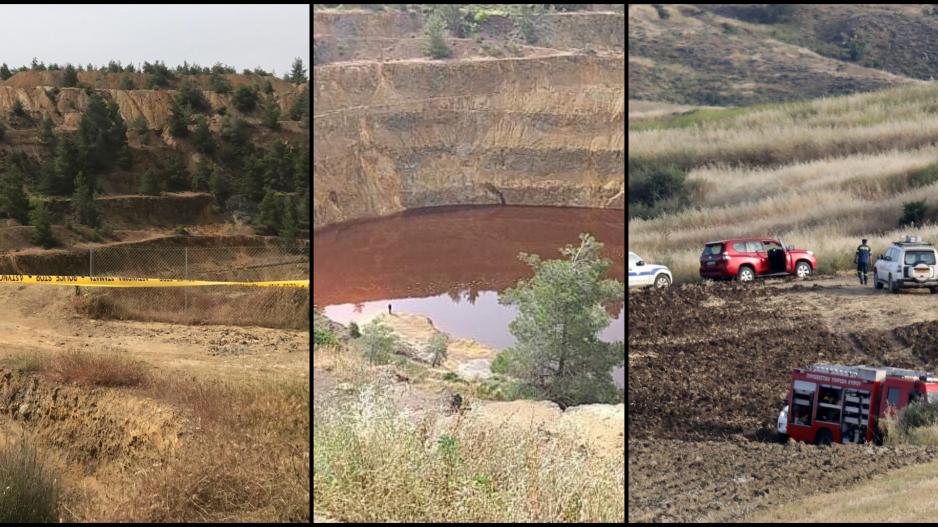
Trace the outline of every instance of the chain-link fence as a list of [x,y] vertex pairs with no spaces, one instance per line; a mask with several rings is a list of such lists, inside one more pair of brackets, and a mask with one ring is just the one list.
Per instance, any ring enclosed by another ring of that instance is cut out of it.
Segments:
[[[257,288],[230,286],[127,289],[86,289],[85,306],[91,316],[172,322],[254,325],[295,328],[308,328],[309,304],[309,289]],[[88,265],[83,265],[89,276],[114,276],[225,281],[261,281],[307,279],[310,275],[309,245],[286,247],[279,245],[266,246],[174,247],[127,247],[115,246],[95,248],[85,251]]]

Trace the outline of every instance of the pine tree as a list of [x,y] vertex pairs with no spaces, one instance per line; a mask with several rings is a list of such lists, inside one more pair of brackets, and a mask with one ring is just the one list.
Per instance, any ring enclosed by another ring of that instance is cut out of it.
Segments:
[[186,80],[179,88],[175,99],[182,105],[190,109],[190,113],[197,112],[203,112],[210,109],[210,105],[201,90],[196,87],[190,80]]
[[40,133],[40,139],[43,144],[53,145],[55,141],[55,137],[53,131],[52,122],[49,117],[44,117],[41,124]]
[[134,84],[131,78],[125,75],[121,79],[120,83],[119,88],[123,90],[134,90]]
[[297,222],[296,213],[291,199],[287,198],[283,206],[284,210],[281,226],[279,233],[283,246],[289,249],[296,247],[297,233]]
[[310,152],[308,143],[304,143],[296,159],[294,174],[294,190],[299,193],[308,188],[310,176],[311,176],[309,163],[310,159]]
[[196,167],[192,174],[191,185],[191,189],[194,191],[204,191],[209,189],[209,183],[213,173],[213,169],[208,159],[203,156],[196,165]]
[[310,200],[309,189],[307,188],[304,192],[298,208],[298,223],[301,229],[309,229],[310,225]]
[[122,169],[126,170],[130,170],[133,164],[133,160],[130,148],[126,145],[120,148],[117,158],[117,165]]
[[53,160],[53,178],[49,180],[42,190],[45,193],[55,195],[70,195],[73,191],[73,183],[81,166],[79,153],[71,138],[67,135],[64,135],[57,141],[55,153]]
[[175,154],[169,161],[167,165],[164,180],[167,184],[167,190],[171,192],[175,192],[188,190],[190,182],[190,176],[186,167],[185,163],[181,154]]
[[450,57],[452,53],[446,42],[445,34],[446,26],[444,21],[438,13],[434,12],[430,17],[425,28],[425,37],[424,50],[427,55],[434,59],[441,59]]
[[281,203],[277,194],[273,190],[268,190],[264,196],[258,207],[258,212],[257,216],[254,220],[253,226],[258,234],[263,235],[276,235],[280,229],[283,214],[281,210]]
[[0,80],[5,80],[11,77],[13,74],[8,67],[6,63],[3,63],[0,67]]
[[238,187],[238,192],[253,202],[258,202],[264,195],[264,163],[253,154],[248,154],[243,157],[242,166],[242,173]]
[[21,101],[17,98],[15,99],[10,111],[11,116],[15,118],[20,117],[24,118],[27,117],[25,109]]
[[99,223],[99,218],[94,199],[94,191],[90,182],[83,172],[79,172],[75,181],[75,191],[72,197],[72,206],[73,220],[77,223],[87,225],[91,227],[97,227]]
[[150,168],[141,176],[140,185],[140,193],[146,195],[160,195],[160,187],[158,179],[152,168]]
[[517,343],[505,351],[508,373],[519,379],[537,396],[557,402],[563,407],[580,404],[613,402],[618,398],[610,373],[615,366],[621,365],[624,358],[624,342],[607,343],[599,339],[598,335],[609,323],[610,317],[603,306],[607,303],[621,302],[624,296],[623,283],[605,276],[612,262],[601,257],[602,244],[588,234],[581,234],[579,247],[567,246],[561,252],[568,259],[541,261],[537,255],[520,254],[520,258],[532,267],[534,274],[532,278],[520,280],[516,287],[504,291],[499,298],[500,303],[518,306],[518,316],[509,325]]
[[35,227],[31,241],[34,245],[38,245],[48,249],[56,245],[57,242],[52,233],[50,216],[44,202],[38,202],[30,214],[30,223]]
[[213,72],[210,77],[208,83],[209,89],[219,94],[227,94],[231,92],[231,85],[229,81],[218,72]]
[[169,130],[172,136],[176,138],[182,138],[188,136],[188,112],[179,99],[178,98],[173,101],[171,109],[171,113],[169,121]]
[[221,171],[217,166],[212,171],[209,181],[209,190],[214,196],[216,203],[222,207],[229,197],[230,191],[228,182],[224,177]]
[[272,85],[269,79],[264,82],[266,83],[265,84],[263,90],[266,95],[270,95],[274,93],[274,90]]
[[245,86],[239,86],[235,91],[232,100],[233,105],[242,113],[251,113],[257,106],[258,95],[256,90]]
[[289,113],[290,119],[295,121],[300,120],[309,112],[309,91],[307,88],[304,93],[296,98],[290,108]]
[[201,153],[209,154],[213,152],[216,147],[206,120],[203,116],[199,115],[196,119],[196,128],[192,138],[192,144]]
[[76,69],[69,63],[65,67],[63,79],[63,87],[74,87],[78,84],[78,80],[77,73]]
[[22,172],[17,165],[13,164],[7,170],[0,178],[0,211],[7,216],[16,219],[20,224],[25,225],[28,219],[29,207],[28,199],[23,189],[24,179]]
[[273,97],[268,97],[264,109],[262,120],[262,124],[267,127],[274,130],[279,128],[280,108]]
[[300,84],[305,82],[308,80],[306,74],[307,70],[304,66],[301,58],[297,57],[294,60],[290,74],[288,76],[287,80],[295,84]]

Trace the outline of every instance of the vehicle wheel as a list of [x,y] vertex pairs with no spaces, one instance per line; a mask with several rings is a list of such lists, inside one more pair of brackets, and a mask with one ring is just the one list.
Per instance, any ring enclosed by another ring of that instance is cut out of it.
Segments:
[[893,293],[898,293],[899,291],[898,283],[894,280],[893,279],[892,275],[890,273],[889,278],[889,290]]
[[750,282],[754,280],[754,271],[749,266],[744,266],[739,269],[737,276],[737,279],[741,282]]
[[883,289],[884,285],[877,277],[878,276],[875,267],[873,271],[874,277],[874,285],[875,289]]
[[830,431],[826,429],[821,429],[817,434],[815,440],[815,444],[821,446],[827,446],[831,445],[832,441],[832,435]]
[[659,274],[656,278],[654,284],[655,288],[666,288],[670,286],[671,282],[670,278],[665,274]]
[[777,442],[783,444],[787,443],[789,438],[787,434],[776,433],[775,438]]
[[803,279],[808,277],[811,272],[811,268],[809,264],[805,262],[801,262],[796,265],[795,273],[799,278]]
[[936,288],[932,287],[934,288],[930,288],[930,292],[933,294],[938,294],[938,288]]

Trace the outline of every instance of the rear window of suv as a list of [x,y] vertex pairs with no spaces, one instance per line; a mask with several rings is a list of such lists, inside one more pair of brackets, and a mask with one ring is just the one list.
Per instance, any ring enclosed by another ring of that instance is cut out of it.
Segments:
[[723,253],[724,244],[720,243],[715,243],[717,244],[712,244],[706,245],[704,251],[704,255],[718,255]]
[[935,252],[930,250],[926,251],[907,251],[905,254],[905,265],[916,265],[920,263],[924,263],[928,265],[935,265],[936,263]]

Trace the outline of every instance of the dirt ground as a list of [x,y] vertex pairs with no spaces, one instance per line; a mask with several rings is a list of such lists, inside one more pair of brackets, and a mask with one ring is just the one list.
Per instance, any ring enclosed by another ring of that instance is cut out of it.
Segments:
[[790,369],[820,362],[899,366],[935,371],[938,360],[938,299],[926,291],[910,291],[895,295],[859,285],[848,276],[805,280],[773,280],[750,285],[710,283],[680,286],[664,291],[629,291],[629,427],[629,521],[732,521],[750,511],[871,477],[889,469],[938,457],[935,449],[844,446],[821,448],[794,443],[774,444],[774,428]]

